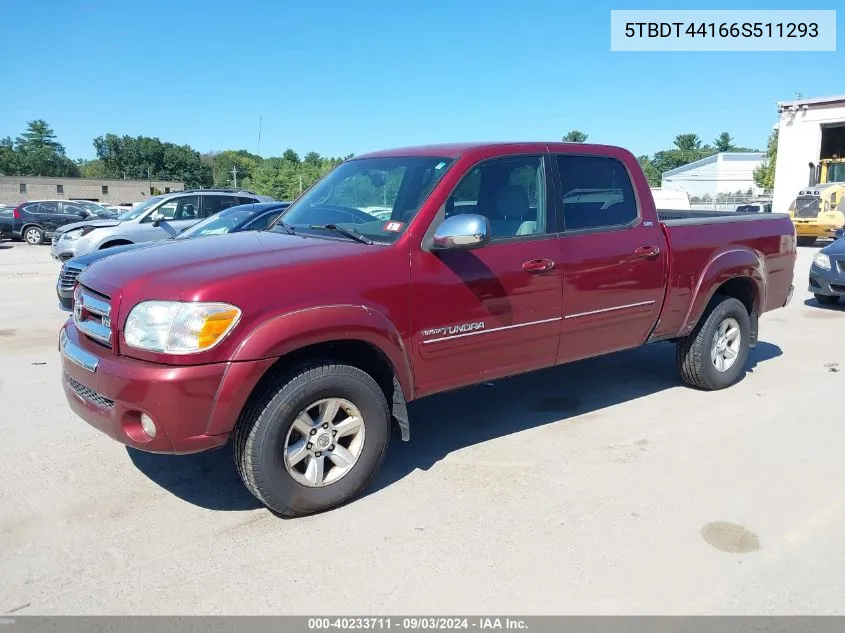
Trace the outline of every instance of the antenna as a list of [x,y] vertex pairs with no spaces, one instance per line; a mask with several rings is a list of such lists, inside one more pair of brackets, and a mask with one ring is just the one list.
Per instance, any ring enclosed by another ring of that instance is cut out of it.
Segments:
[[263,116],[260,116],[259,121],[258,142],[257,150],[257,154],[260,158],[260,144],[261,138],[262,124]]

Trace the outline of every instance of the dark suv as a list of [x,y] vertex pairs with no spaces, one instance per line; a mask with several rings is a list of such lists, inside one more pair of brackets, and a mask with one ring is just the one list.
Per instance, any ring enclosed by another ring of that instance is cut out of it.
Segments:
[[15,239],[21,239],[32,245],[40,244],[51,237],[60,227],[93,217],[98,217],[94,212],[79,204],[68,200],[35,200],[22,203],[12,210],[11,225],[11,236]]
[[261,202],[274,202],[272,198],[247,191],[237,191],[225,189],[206,189],[175,192],[151,197],[112,219],[91,219],[66,225],[53,236],[51,254],[54,259],[63,261],[104,248],[164,239],[173,234],[167,229],[183,230],[231,206]]

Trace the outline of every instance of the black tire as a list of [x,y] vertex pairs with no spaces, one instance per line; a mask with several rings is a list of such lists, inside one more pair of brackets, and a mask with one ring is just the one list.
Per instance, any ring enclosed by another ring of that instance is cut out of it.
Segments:
[[[236,467],[245,485],[255,497],[271,510],[283,516],[302,516],[331,509],[354,499],[369,486],[379,469],[386,453],[390,437],[390,413],[385,395],[372,376],[355,367],[324,361],[300,365],[277,380],[247,404],[234,429],[233,439]],[[288,471],[282,458],[287,434],[298,414],[314,402],[329,397],[344,398],[358,408],[364,420],[364,440],[360,455],[348,473],[338,480],[323,487],[309,487],[296,481]]]
[[810,247],[816,244],[817,238],[810,236],[797,236],[797,245],[799,246]]
[[[750,320],[748,312],[744,304],[735,298],[717,295],[711,301],[698,323],[691,333],[678,341],[676,349],[677,365],[683,381],[689,386],[704,390],[718,390],[732,385],[738,380],[743,372],[748,357],[750,338]],[[735,319],[739,325],[740,333],[740,347],[736,360],[726,371],[719,371],[711,360],[711,352],[717,330],[721,323],[728,318]]]
[[44,238],[44,232],[39,226],[26,226],[22,231],[22,238],[25,243],[32,245],[39,245],[43,244]]
[[814,294],[814,296],[820,304],[829,305],[833,305],[839,302],[839,296],[830,296],[826,295]]

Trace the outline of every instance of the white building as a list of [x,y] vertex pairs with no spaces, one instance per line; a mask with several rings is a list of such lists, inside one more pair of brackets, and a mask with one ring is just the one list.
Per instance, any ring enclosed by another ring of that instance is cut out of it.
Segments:
[[773,212],[788,212],[788,207],[800,190],[809,184],[812,172],[819,159],[845,155],[845,95],[777,102],[779,121],[775,126],[778,130],[778,148],[773,195]]
[[691,198],[707,196],[714,198],[719,194],[732,194],[738,191],[746,192],[750,189],[753,195],[759,195],[764,191],[754,183],[753,171],[764,162],[765,154],[756,152],[726,152],[712,155],[663,173],[661,188],[685,191]]

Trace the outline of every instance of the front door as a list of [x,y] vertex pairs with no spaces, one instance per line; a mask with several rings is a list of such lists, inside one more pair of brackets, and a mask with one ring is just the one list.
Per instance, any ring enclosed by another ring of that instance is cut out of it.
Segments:
[[464,213],[481,214],[490,220],[492,241],[481,248],[465,251],[417,251],[412,262],[411,301],[413,326],[414,368],[418,397],[437,391],[442,387],[456,387],[531,370],[554,364],[561,333],[561,255],[550,196],[548,156],[532,154],[511,156],[482,161],[462,179],[449,198],[435,224],[452,215]]
[[560,209],[564,231],[560,241],[564,265],[563,304],[563,332],[558,361],[565,362],[634,347],[644,342],[655,325],[662,307],[667,269],[667,246],[660,224],[655,221],[644,221],[628,172],[621,161],[613,157],[581,154],[560,154],[555,157],[557,202]]
[[[200,200],[198,195],[177,196],[165,202],[144,217],[139,225],[136,242],[150,241],[168,238],[197,223],[201,218]],[[153,226],[153,217],[158,212],[165,218],[158,227]]]

